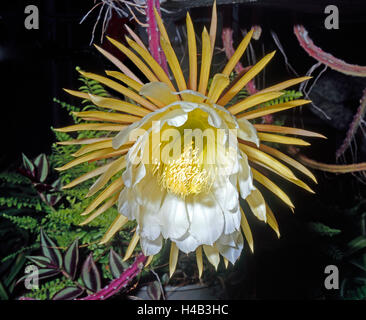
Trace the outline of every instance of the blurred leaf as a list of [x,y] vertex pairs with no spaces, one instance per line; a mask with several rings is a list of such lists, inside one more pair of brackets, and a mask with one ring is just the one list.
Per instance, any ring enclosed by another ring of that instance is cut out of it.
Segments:
[[354,253],[359,250],[366,248],[366,237],[364,236],[359,236],[352,240],[348,243],[348,248],[347,255],[350,255]]
[[34,160],[34,164],[36,167],[37,180],[41,182],[44,182],[46,179],[48,175],[49,167],[47,159],[45,155],[46,154],[41,154]]
[[35,170],[33,163],[28,158],[25,154],[22,153],[23,164],[26,170],[30,171],[33,175],[33,177],[35,172],[34,168]]
[[38,266],[42,268],[44,268],[52,264],[50,258],[43,256],[26,256],[26,258],[30,260]]
[[81,295],[84,291],[84,290],[78,287],[66,287],[58,292],[53,296],[52,300],[72,300],[76,298]]
[[7,287],[9,287],[11,283],[15,278],[19,272],[22,268],[26,260],[26,258],[23,253],[22,253],[18,255],[7,277],[4,281],[4,285]]
[[9,297],[1,281],[0,282],[0,300],[9,300]]
[[42,251],[44,256],[50,258],[51,261],[55,266],[60,267],[62,266],[62,258],[61,254],[56,245],[45,233],[42,228],[41,230],[41,245]]
[[79,256],[78,239],[76,238],[67,250],[64,256],[64,267],[66,271],[71,277],[73,280],[75,277],[77,268],[79,260]]
[[122,259],[112,248],[110,251],[109,260],[109,264],[110,270],[114,278],[119,278],[123,271],[124,271],[124,267],[122,263]]
[[83,265],[82,270],[81,276],[84,283],[87,288],[94,292],[99,291],[101,287],[101,279],[100,274],[94,261],[91,252]]
[[147,288],[147,292],[149,296],[150,296],[152,300],[160,300],[162,292],[161,291],[160,285],[158,281],[153,281],[155,282],[150,283]]
[[[52,268],[46,268],[44,269],[40,269],[38,272],[38,278],[39,280],[51,277],[56,275],[60,273],[60,270],[59,270]],[[23,281],[28,277],[31,275],[29,274],[27,274],[18,279],[17,284]]]

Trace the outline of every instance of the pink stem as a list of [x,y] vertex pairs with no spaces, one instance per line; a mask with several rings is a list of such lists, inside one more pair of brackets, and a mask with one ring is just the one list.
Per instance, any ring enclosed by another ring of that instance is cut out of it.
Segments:
[[336,152],[336,159],[343,155],[350,145],[353,138],[357,131],[357,130],[361,123],[362,118],[363,119],[366,112],[366,89],[364,89],[362,97],[360,101],[360,105],[353,119],[346,135],[346,137],[339,149]]
[[126,288],[130,281],[138,275],[142,270],[147,259],[148,258],[141,253],[136,259],[134,263],[126,270],[122,273],[120,277],[114,280],[108,285],[99,291],[86,297],[75,300],[104,300],[118,293],[121,289]]
[[316,46],[310,38],[306,29],[301,25],[294,25],[294,32],[301,46],[311,57],[335,70],[345,74],[362,77],[366,77],[366,66],[361,66],[349,64],[335,57],[330,54],[325,52],[320,48]]
[[169,75],[168,70],[166,58],[162,49],[160,45],[160,33],[157,24],[154,12],[154,6],[161,17],[160,6],[160,0],[147,0],[147,5],[146,14],[148,25],[149,48],[150,52],[153,57],[165,71]]

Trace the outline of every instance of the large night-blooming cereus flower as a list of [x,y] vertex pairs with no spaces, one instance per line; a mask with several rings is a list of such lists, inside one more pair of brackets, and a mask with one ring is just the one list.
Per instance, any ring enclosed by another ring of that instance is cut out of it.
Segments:
[[321,135],[301,129],[265,124],[252,124],[250,120],[305,104],[309,100],[298,100],[266,106],[262,103],[281,97],[284,89],[308,79],[303,77],[280,83],[233,103],[233,99],[245,85],[263,69],[273,56],[274,52],[267,55],[245,73],[230,82],[229,76],[242,56],[252,36],[252,31],[248,32],[223,70],[215,75],[210,74],[212,56],[216,32],[215,18],[211,24],[210,33],[203,29],[201,55],[197,53],[195,32],[189,13],[186,18],[189,59],[189,77],[186,81],[161,19],[156,12],[156,16],[161,36],[161,45],[174,78],[172,81],[166,72],[153,58],[136,35],[133,40],[126,38],[130,48],[110,38],[108,40],[124,53],[149,80],[145,83],[135,75],[111,54],[98,47],[99,51],[124,72],[106,71],[107,75],[117,80],[90,73],[80,72],[86,77],[97,81],[125,96],[128,101],[67,90],[70,94],[91,101],[103,110],[79,112],[74,115],[89,121],[57,130],[65,132],[88,130],[107,131],[105,138],[74,141],[70,143],[86,144],[75,154],[76,158],[58,170],[64,170],[87,161],[99,161],[100,167],[83,175],[64,187],[69,188],[94,177],[98,177],[90,189],[88,197],[100,192],[82,215],[89,215],[83,224],[89,222],[117,203],[119,214],[101,241],[106,242],[130,220],[136,221],[137,227],[126,253],[125,259],[130,257],[139,241],[144,254],[150,259],[161,250],[165,240],[170,240],[170,275],[175,271],[179,250],[185,253],[195,252],[200,277],[203,269],[203,251],[210,263],[217,267],[222,255],[226,267],[229,261],[234,264],[241,254],[244,242],[242,233],[253,251],[253,239],[245,214],[240,205],[240,198],[246,201],[252,213],[260,220],[266,222],[279,234],[276,219],[257,186],[267,188],[293,210],[293,204],[287,195],[260,170],[264,168],[311,192],[307,184],[297,178],[286,164],[290,165],[316,182],[315,178],[307,168],[267,143],[309,145],[303,139],[285,136],[289,134],[317,137]]

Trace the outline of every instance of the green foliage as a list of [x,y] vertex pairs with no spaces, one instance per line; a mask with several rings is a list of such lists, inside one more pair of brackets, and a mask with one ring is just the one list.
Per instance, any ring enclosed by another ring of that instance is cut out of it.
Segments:
[[341,233],[341,230],[332,228],[322,223],[318,222],[311,222],[313,223],[309,223],[309,226],[312,231],[322,236],[325,236],[332,237]]
[[263,106],[269,106],[277,104],[279,104],[294,100],[302,97],[303,95],[300,91],[290,90],[285,90],[281,92],[285,93],[284,94],[278,98],[268,101],[263,104]]

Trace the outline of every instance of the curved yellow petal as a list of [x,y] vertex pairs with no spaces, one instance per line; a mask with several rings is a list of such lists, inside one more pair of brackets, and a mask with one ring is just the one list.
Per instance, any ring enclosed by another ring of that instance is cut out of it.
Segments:
[[245,237],[252,252],[254,252],[254,245],[252,233],[246,217],[244,212],[242,208],[240,208],[241,214],[241,227],[243,231]]
[[227,104],[233,97],[237,95],[240,90],[252,79],[263,69],[272,58],[274,56],[275,52],[275,51],[269,54],[268,54],[264,57],[244,74],[223,96],[219,101],[218,103],[223,106]]
[[253,119],[278,112],[282,111],[299,106],[312,102],[310,100],[298,99],[300,100],[295,100],[280,104],[278,104],[261,108],[244,113],[241,114],[236,117],[240,118],[244,117],[248,120]]
[[259,132],[258,131],[257,135],[260,140],[270,142],[284,144],[296,145],[309,146],[310,144],[308,142],[298,138],[290,137],[274,134]]
[[301,77],[293,79],[288,80],[277,84],[266,88],[257,92],[256,95],[274,91],[278,91],[283,90],[287,88],[307,80],[311,79],[313,77],[305,76],[303,77]]
[[202,250],[202,246],[199,246],[196,250],[196,261],[198,269],[199,274],[199,278],[201,278],[203,271],[203,265]]
[[129,245],[127,249],[124,257],[123,260],[124,261],[128,260],[131,256],[140,238],[140,237],[137,233],[137,231],[136,230],[133,236],[130,241]]
[[302,129],[291,127],[280,126],[267,124],[254,124],[253,126],[258,130],[256,131],[271,132],[286,134],[290,134],[303,136],[321,138],[327,139],[324,135],[314,132]]
[[250,41],[253,34],[254,29],[251,29],[243,39],[241,42],[233,55],[229,60],[224,69],[222,73],[228,76],[229,76],[242,56],[248,45]]
[[209,35],[205,27],[202,33],[202,46],[201,63],[200,76],[198,88],[198,92],[204,95],[206,95],[207,88],[210,72],[212,56],[211,51],[211,43]]
[[278,239],[280,236],[280,234],[278,224],[276,219],[272,211],[268,205],[266,203],[267,217],[267,222],[272,229],[276,232]]
[[82,216],[87,215],[93,211],[95,209],[105,200],[116,193],[121,191],[124,185],[122,178],[119,178],[114,181],[104,190],[98,195],[82,214],[81,213]]
[[210,103],[216,103],[217,100],[223,91],[228,85],[230,82],[229,77],[223,74],[219,73],[215,75],[213,79],[209,90],[208,97],[207,101]]
[[176,269],[177,264],[178,260],[179,250],[175,243],[175,242],[172,241],[171,244],[170,252],[169,265],[169,273],[171,278]]
[[118,124],[111,123],[81,123],[83,124],[78,124],[65,127],[61,128],[58,128],[54,129],[55,131],[62,132],[87,131],[120,131],[127,126]]
[[117,232],[128,222],[128,220],[125,216],[121,215],[118,215],[118,216],[114,221],[105,234],[100,243],[100,244],[104,244],[108,242],[115,234]]
[[216,0],[215,0],[212,7],[212,14],[210,28],[210,33],[211,50],[211,54],[213,54],[215,44],[217,28],[217,15]]
[[138,92],[144,84],[139,83],[133,79],[122,73],[117,71],[113,71],[107,70],[105,71],[107,75],[113,77],[118,80],[119,80],[124,83],[129,87],[130,87],[136,91]]
[[215,246],[203,245],[203,249],[209,262],[214,266],[217,271],[217,269],[220,261],[220,257],[218,249]]
[[102,149],[108,148],[112,148],[112,139],[108,139],[106,140],[105,140],[86,145],[81,148],[76,152],[73,155],[73,156],[78,157],[90,152]]
[[188,46],[189,60],[189,78],[188,85],[189,89],[194,90],[194,92],[197,88],[197,51],[196,38],[193,24],[190,16],[188,12],[187,13],[186,19],[187,31]]
[[285,192],[281,190],[278,186],[265,176],[252,167],[251,170],[253,174],[254,179],[256,180],[264,186],[278,197],[285,203],[292,208],[294,208],[293,204]]
[[265,203],[263,196],[259,190],[258,189],[254,189],[250,193],[245,200],[246,200],[253,214],[261,221],[267,222],[267,217]]
[[104,121],[106,121],[118,123],[132,123],[141,120],[141,117],[118,113],[95,111],[84,111],[80,112],[73,112],[74,115],[85,120]]
[[228,111],[234,115],[246,110],[261,103],[277,98],[284,94],[283,92],[268,92],[270,93],[266,93],[259,95],[252,95],[240,101],[232,106],[228,108]]
[[87,224],[109,209],[110,208],[115,204],[117,203],[119,196],[119,194],[118,193],[113,196],[100,207],[95,211],[85,220],[81,223],[78,225],[82,226]]

